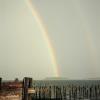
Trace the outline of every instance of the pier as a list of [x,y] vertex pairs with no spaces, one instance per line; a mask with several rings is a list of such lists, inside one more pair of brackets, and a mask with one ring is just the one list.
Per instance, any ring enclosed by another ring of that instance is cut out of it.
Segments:
[[24,99],[27,100],[100,100],[100,80],[33,80],[32,82],[32,86],[31,86],[34,91],[34,93],[30,95],[31,97],[31,99]]
[[[18,98],[16,99],[9,99],[12,100],[100,100],[100,80],[33,80],[32,78],[26,77],[21,81],[14,81],[8,82],[10,81],[3,82],[2,78],[0,78],[0,100],[7,100],[5,99],[1,99],[1,97],[5,97],[5,96],[6,95],[7,95],[6,97],[12,98]],[[10,95],[8,95],[5,93],[8,93],[8,90]],[[3,94],[5,95],[1,95]]]

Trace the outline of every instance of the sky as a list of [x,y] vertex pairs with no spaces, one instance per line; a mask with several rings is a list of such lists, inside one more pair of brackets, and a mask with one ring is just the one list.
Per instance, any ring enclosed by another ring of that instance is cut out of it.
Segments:
[[33,77],[33,79],[42,79],[48,77],[65,77],[69,79],[83,79],[100,77],[100,44],[99,46],[100,40],[100,4],[100,0],[0,0],[0,76],[4,78],[5,79],[13,79],[17,77],[21,79],[26,76],[31,77]]

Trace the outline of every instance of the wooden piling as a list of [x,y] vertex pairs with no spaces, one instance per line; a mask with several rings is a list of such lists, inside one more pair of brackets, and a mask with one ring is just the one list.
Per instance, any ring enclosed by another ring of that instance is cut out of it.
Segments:
[[0,91],[2,88],[2,78],[0,78]]
[[31,100],[31,96],[32,95],[28,94],[28,89],[32,87],[32,78],[25,77],[23,80],[23,89],[22,93],[23,97],[22,96],[23,99],[21,100]]

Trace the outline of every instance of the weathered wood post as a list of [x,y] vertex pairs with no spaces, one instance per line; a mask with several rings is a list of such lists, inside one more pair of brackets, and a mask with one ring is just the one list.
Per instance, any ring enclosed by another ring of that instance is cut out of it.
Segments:
[[28,100],[28,90],[29,82],[28,78],[25,77],[23,80],[23,93],[22,91],[23,95],[22,93],[23,97],[23,100]]
[[1,91],[2,83],[2,78],[0,78],[0,89]]
[[23,80],[23,89],[22,94],[23,92],[22,96],[22,100],[31,100],[31,95],[29,93],[29,88],[32,88],[32,78],[25,77]]
[[29,85],[28,89],[29,87],[28,92],[28,100],[32,100],[33,91],[32,84],[32,78],[29,78]]

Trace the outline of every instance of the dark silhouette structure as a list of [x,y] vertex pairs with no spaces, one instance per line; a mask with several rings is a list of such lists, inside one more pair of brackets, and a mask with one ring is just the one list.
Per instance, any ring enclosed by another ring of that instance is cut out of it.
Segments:
[[28,89],[31,88],[32,88],[32,78],[25,77],[23,80],[23,84],[22,93],[22,100],[32,100],[31,96],[32,95],[28,93]]
[[2,83],[2,78],[0,78],[0,89],[1,91]]

